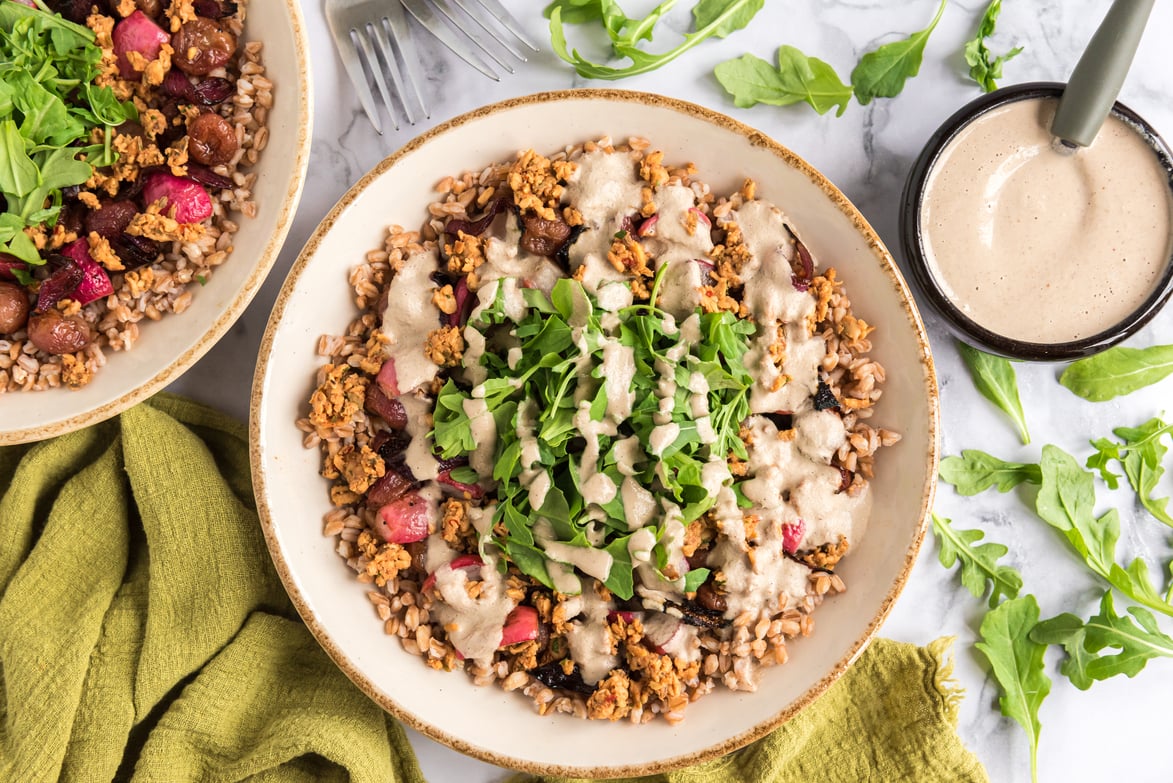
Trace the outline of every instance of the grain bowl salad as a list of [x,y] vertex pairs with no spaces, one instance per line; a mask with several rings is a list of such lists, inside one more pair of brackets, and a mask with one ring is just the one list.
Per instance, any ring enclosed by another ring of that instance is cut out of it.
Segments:
[[251,168],[266,145],[273,84],[264,76],[260,43],[242,40],[247,0],[0,0],[0,207],[0,393],[86,386],[106,361],[107,351],[131,350],[139,338],[140,322],[187,310],[193,299],[192,285],[204,284],[231,252],[237,215],[256,216]]
[[782,210],[756,197],[752,179],[725,198],[713,194],[691,165],[669,166],[645,139],[601,140],[545,156],[532,150],[478,172],[443,179],[420,231],[391,226],[384,244],[349,274],[359,314],[343,335],[321,337],[318,352],[326,358],[300,426],[307,447],[320,447],[332,505],[323,526],[362,583],[386,631],[433,669],[464,669],[477,683],[525,693],[540,711],[633,722],[682,720],[686,705],[716,687],[754,690],[761,667],[786,662],[788,641],[812,632],[811,612],[826,596],[846,589],[834,568],[865,532],[875,452],[899,437],[869,424],[885,373],[868,355],[873,327],[855,315],[834,268],[821,269]]

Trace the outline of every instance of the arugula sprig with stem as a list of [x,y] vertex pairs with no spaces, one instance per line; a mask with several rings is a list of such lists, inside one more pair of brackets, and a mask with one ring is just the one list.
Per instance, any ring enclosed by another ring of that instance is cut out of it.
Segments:
[[964,45],[964,59],[970,67],[969,75],[981,88],[983,92],[991,92],[997,89],[996,79],[1002,78],[1003,65],[1022,52],[1024,47],[1018,46],[1008,51],[1004,54],[995,56],[989,49],[985,40],[994,34],[998,17],[1001,12],[1002,0],[992,0],[984,12],[974,37]]
[[[443,458],[470,455],[477,447],[468,402],[482,400],[498,434],[491,477],[466,468],[453,475],[454,480],[496,484],[493,544],[522,571],[547,586],[555,587],[552,562],[561,570],[580,564],[550,557],[546,540],[607,553],[609,565],[606,575],[595,574],[620,598],[630,598],[634,589],[634,567],[629,549],[633,536],[619,492],[606,502],[588,501],[582,484],[585,476],[603,475],[618,489],[629,477],[661,499],[647,525],[655,538],[650,563],[667,581],[678,581],[685,592],[694,591],[709,574],[705,569],[684,570],[669,561],[667,534],[674,524],[687,525],[717,502],[704,470],[710,461],[726,462],[730,452],[746,458],[739,425],[749,414],[748,392],[753,382],[742,361],[756,326],[729,313],[694,313],[701,339],[690,343],[657,301],[666,266],[656,272],[648,302],[619,308],[606,329],[598,300],[573,279],[559,280],[548,295],[536,289],[521,289],[522,307],[515,299],[507,307],[504,284],[499,283],[491,301],[474,311],[467,327],[480,331],[489,345],[512,340],[521,351],[512,366],[499,352],[486,351],[478,361],[486,379],[469,389],[449,379],[436,398],[432,438]],[[629,355],[633,371],[629,389],[609,389],[607,353]],[[692,402],[695,375],[704,377],[709,414],[696,413]],[[613,395],[631,391],[630,411],[612,410]],[[624,462],[619,453],[633,441],[640,457]],[[704,437],[698,420],[707,414],[712,435]],[[535,480],[549,488],[544,493],[530,494]],[[656,441],[656,433],[670,433],[671,442]],[[583,464],[589,445],[596,463]],[[659,384],[666,372],[670,385]],[[539,526],[549,524],[552,537]]]
[[939,542],[938,560],[944,568],[952,568],[955,563],[960,562],[960,580],[975,598],[982,598],[989,586],[989,608],[994,609],[1002,598],[1016,598],[1023,585],[1021,574],[1010,566],[996,562],[1008,553],[1008,547],[995,542],[977,543],[985,537],[981,530],[964,530],[953,527],[952,521],[932,513],[931,518],[933,531]]
[[1001,712],[1019,723],[1026,733],[1029,743],[1032,782],[1038,780],[1038,746],[1041,727],[1039,708],[1050,691],[1052,683],[1044,672],[1044,655],[1047,645],[1034,640],[1030,633],[1038,624],[1040,611],[1036,598],[1030,594],[1006,601],[986,614],[980,626],[981,640],[975,646],[987,659],[1002,691],[999,701]]
[[[711,37],[724,37],[747,26],[764,4],[764,0],[701,0],[692,8],[693,30],[685,34],[682,42],[667,50],[657,53],[649,52],[639,46],[641,41],[650,42],[660,20],[677,4],[677,0],[664,0],[641,19],[628,17],[615,0],[556,0],[547,6],[544,13],[549,18],[552,48],[559,57],[573,66],[579,75],[589,78],[613,80],[652,71],[673,60]],[[569,49],[564,24],[581,24],[600,20],[610,40],[612,52],[616,58],[630,60],[630,66],[617,67],[591,61],[574,49]]]
[[[1039,643],[1061,645],[1068,655],[1060,669],[1078,689],[1087,690],[1093,683],[1121,674],[1131,678],[1141,671],[1149,660],[1160,657],[1173,658],[1173,639],[1161,631],[1153,614],[1140,606],[1129,607],[1124,615],[1116,613],[1111,590],[1107,590],[1102,595],[1098,612],[1085,622],[1074,614],[1064,613],[1036,625],[1030,632],[1031,639]],[[1101,654],[1106,649],[1119,650],[1113,654]]]
[[1149,576],[1148,566],[1144,558],[1135,558],[1126,569],[1116,562],[1116,547],[1120,533],[1119,514],[1112,508],[1097,519],[1094,515],[1095,495],[1093,474],[1083,469],[1071,455],[1053,445],[1047,445],[1043,449],[1039,465],[1042,477],[1036,502],[1036,511],[1043,520],[1061,532],[1089,569],[1133,602],[1173,618],[1173,606],[1157,593]]
[[981,351],[959,340],[957,343],[960,354],[970,373],[975,386],[984,397],[999,407],[1015,424],[1023,444],[1030,444],[1030,437],[1019,395],[1016,374],[1012,363],[1007,359]]
[[1173,434],[1173,424],[1168,424],[1157,416],[1136,428],[1120,427],[1112,431],[1122,442],[1117,443],[1103,437],[1090,442],[1097,452],[1087,460],[1086,467],[1098,470],[1105,483],[1114,490],[1118,487],[1118,475],[1109,470],[1108,466],[1113,460],[1119,464],[1143,507],[1155,518],[1173,528],[1173,519],[1168,510],[1169,497],[1154,498],[1153,494],[1165,470],[1162,462],[1169,448],[1161,441],[1164,436]]
[[947,457],[941,461],[939,471],[942,479],[953,486],[958,493],[964,496],[972,496],[994,487],[1001,493],[1005,493],[1024,483],[1038,485],[1042,478],[1038,464],[1007,462],[980,450],[964,450],[960,457],[954,456]]
[[1122,346],[1115,346],[1097,354],[1075,361],[1066,368],[1060,377],[1060,383],[1078,396],[1093,402],[1105,401],[1128,394],[1161,381],[1173,372],[1173,345],[1157,345],[1141,349]]

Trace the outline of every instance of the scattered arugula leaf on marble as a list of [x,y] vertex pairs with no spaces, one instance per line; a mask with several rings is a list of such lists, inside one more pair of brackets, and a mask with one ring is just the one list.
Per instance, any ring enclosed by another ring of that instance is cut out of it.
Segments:
[[[1121,674],[1131,678],[1141,671],[1149,660],[1160,657],[1173,657],[1173,639],[1161,631],[1153,614],[1141,607],[1129,607],[1125,616],[1116,613],[1112,593],[1109,589],[1101,598],[1099,613],[1091,617],[1086,623],[1074,614],[1065,613],[1040,623],[1030,632],[1031,639],[1037,643],[1062,645],[1068,656],[1060,669],[1078,689],[1087,690],[1093,683]],[[1100,654],[1107,648],[1119,650],[1114,654]]]
[[995,486],[1001,494],[1007,492],[1023,483],[1038,484],[1042,481],[1038,464],[1007,462],[980,450],[963,450],[960,457],[952,456],[943,459],[940,466],[940,475],[943,480],[952,485],[959,494],[971,497]]
[[1113,508],[1098,518],[1094,517],[1095,498],[1094,475],[1083,469],[1071,455],[1056,446],[1048,445],[1043,448],[1040,466],[1042,478],[1036,502],[1036,511],[1043,520],[1061,532],[1089,569],[1134,602],[1169,616],[1173,616],[1173,606],[1156,592],[1149,575],[1147,562],[1136,557],[1126,569],[1116,562],[1116,547],[1120,533],[1119,515]]
[[863,55],[851,74],[851,83],[845,84],[832,66],[820,59],[808,56],[794,46],[782,45],[777,52],[777,67],[751,54],[720,63],[713,72],[738,107],[747,108],[760,103],[781,106],[804,102],[821,115],[838,106],[837,116],[842,116],[853,96],[864,106],[876,97],[893,97],[901,92],[907,80],[917,75],[928,38],[940,19],[946,4],[943,0],[929,27],[900,40],[883,45]]
[[972,376],[975,386],[981,394],[996,405],[1012,419],[1024,444],[1030,444],[1030,437],[1019,395],[1015,371],[1010,361],[1002,357],[991,355],[958,341],[959,351]]
[[[543,12],[550,21],[551,46],[559,57],[573,66],[579,75],[589,78],[612,80],[644,73],[657,69],[711,37],[723,38],[747,26],[764,4],[764,0],[701,0],[691,9],[694,19],[693,30],[685,34],[682,42],[664,52],[654,53],[640,48],[640,41],[651,42],[657,25],[666,13],[676,5],[677,0],[664,0],[642,18],[627,17],[615,0],[553,0]],[[591,61],[567,45],[565,24],[587,24],[601,22],[609,38],[612,52],[616,58],[630,60],[630,65],[617,67]]]
[[918,74],[927,40],[941,19],[946,6],[946,0],[942,0],[929,26],[902,39],[885,44],[863,55],[850,76],[856,99],[864,106],[877,97],[893,97],[901,92],[907,80]]
[[1060,383],[1078,396],[1093,402],[1105,401],[1128,394],[1161,381],[1173,372],[1173,345],[1158,345],[1143,349],[1115,346],[1098,354],[1075,361],[1065,369],[1060,378]]
[[1086,467],[1100,471],[1101,476],[1111,489],[1117,488],[1119,477],[1108,469],[1109,462],[1116,461],[1123,469],[1125,475],[1143,507],[1164,524],[1173,527],[1173,518],[1168,509],[1169,497],[1157,498],[1152,496],[1165,470],[1162,462],[1169,448],[1162,442],[1162,437],[1173,433],[1173,424],[1168,424],[1159,418],[1155,417],[1136,428],[1118,427],[1112,431],[1123,442],[1117,443],[1104,437],[1091,442],[1097,451],[1087,460]]
[[1051,690],[1051,681],[1044,672],[1044,655],[1047,645],[1033,640],[1029,634],[1039,621],[1039,608],[1034,595],[1028,595],[1008,600],[986,614],[980,626],[981,640],[974,646],[985,655],[1002,690],[999,705],[1003,714],[1015,720],[1025,731],[1029,740],[1032,781],[1038,781],[1037,752],[1041,726],[1038,715],[1040,705]]
[[943,567],[952,568],[955,563],[960,562],[960,578],[963,585],[977,598],[983,598],[988,585],[990,589],[989,606],[994,609],[1002,598],[1016,598],[1023,585],[1021,574],[1009,565],[1000,565],[997,561],[1008,553],[1008,547],[995,542],[977,543],[985,537],[981,530],[964,530],[953,527],[952,521],[932,513],[931,518],[933,531],[939,542],[938,558]]
[[784,45],[777,52],[777,68],[766,61],[750,54],[720,63],[714,71],[717,80],[733,98],[736,106],[746,108],[760,103],[781,106],[805,102],[821,115],[837,106],[836,116],[842,116],[853,95],[852,86],[844,84],[831,65],[814,57],[808,57],[795,47]]
[[1003,65],[1023,51],[1023,46],[1015,47],[1003,55],[994,56],[987,46],[986,39],[994,34],[998,17],[1001,11],[1002,0],[992,0],[984,12],[975,36],[965,44],[964,51],[965,62],[970,66],[969,76],[981,87],[983,92],[991,92],[997,89],[996,79],[1002,78]]

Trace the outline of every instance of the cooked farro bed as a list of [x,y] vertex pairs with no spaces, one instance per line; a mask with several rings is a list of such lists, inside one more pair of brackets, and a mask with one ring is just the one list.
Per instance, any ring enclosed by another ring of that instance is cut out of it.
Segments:
[[320,446],[332,504],[324,530],[362,582],[386,631],[433,669],[464,668],[476,682],[525,692],[540,711],[636,722],[682,719],[686,704],[717,686],[752,691],[761,666],[786,662],[788,640],[811,633],[811,613],[825,595],[846,589],[834,568],[865,531],[875,451],[899,437],[869,424],[885,373],[869,356],[871,326],[855,316],[834,268],[821,271],[782,211],[756,197],[752,179],[728,197],[715,197],[691,165],[672,167],[642,138],[615,145],[605,138],[546,157],[531,150],[481,171],[443,179],[420,231],[391,226],[385,244],[350,273],[358,315],[343,335],[321,337],[319,353],[326,358],[301,427],[307,447]]
[[[0,218],[0,342],[0,392],[84,387],[106,362],[108,351],[130,350],[140,337],[140,322],[187,310],[193,299],[192,285],[204,285],[231,253],[239,215],[256,216],[252,193],[256,174],[250,171],[267,142],[273,84],[265,76],[260,42],[243,40],[247,0],[49,0],[43,10],[4,2],[0,36],[23,40],[29,27],[43,42],[46,60],[59,56],[84,65],[80,81],[89,87],[64,94],[78,137],[64,143],[73,176],[55,179],[58,187],[26,197],[3,186],[7,213]],[[33,109],[16,101],[13,126],[28,127]],[[72,43],[68,54],[59,54],[56,35]],[[39,152],[30,152],[32,164],[49,171]]]

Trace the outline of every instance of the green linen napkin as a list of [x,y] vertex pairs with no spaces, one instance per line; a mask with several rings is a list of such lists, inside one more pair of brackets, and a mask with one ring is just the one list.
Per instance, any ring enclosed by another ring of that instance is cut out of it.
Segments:
[[[39,444],[0,450],[0,781],[331,781],[424,783],[402,728],[355,688],[322,652],[290,607],[265,550],[252,499],[246,433],[241,425],[205,407],[162,394],[104,424]],[[938,783],[986,781],[985,772],[954,734],[958,693],[949,681],[947,640],[922,648],[879,639],[826,695],[777,732],[730,757],[647,780],[716,783],[755,781],[932,781]]]

